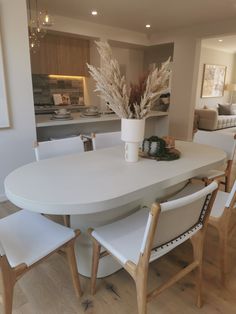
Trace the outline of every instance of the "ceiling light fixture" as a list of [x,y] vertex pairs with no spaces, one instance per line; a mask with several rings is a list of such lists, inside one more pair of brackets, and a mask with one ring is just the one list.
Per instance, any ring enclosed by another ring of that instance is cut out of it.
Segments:
[[39,11],[38,8],[38,0],[33,0],[34,5],[34,9],[31,8],[32,0],[27,0],[28,7],[29,21],[28,26],[29,24],[29,36],[30,48],[33,53],[35,53],[38,49],[40,45],[40,40],[46,35],[47,29],[44,27],[49,27],[53,25],[53,21],[51,16],[49,15],[47,11]]
[[223,42],[223,39],[218,39],[218,42]]
[[152,26],[150,24],[146,24],[146,28],[150,28]]
[[90,13],[94,16],[95,16],[99,13],[95,10],[94,10]]

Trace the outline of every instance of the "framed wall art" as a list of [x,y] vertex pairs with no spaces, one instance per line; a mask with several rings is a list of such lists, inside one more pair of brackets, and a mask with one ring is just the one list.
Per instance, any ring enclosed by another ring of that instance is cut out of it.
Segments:
[[3,54],[2,50],[2,46],[1,35],[0,38],[0,128],[6,128],[10,126],[8,108],[7,98],[5,81],[4,69]]
[[222,97],[224,92],[225,79],[226,73],[226,66],[220,65],[208,64],[204,64],[203,76],[202,87],[201,96],[202,98],[217,97]]

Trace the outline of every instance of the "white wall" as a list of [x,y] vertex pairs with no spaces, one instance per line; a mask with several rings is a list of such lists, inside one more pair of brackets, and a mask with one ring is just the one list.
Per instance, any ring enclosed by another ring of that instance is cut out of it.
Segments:
[[143,73],[143,63],[144,53],[142,49],[134,49],[130,48],[118,47],[111,46],[112,48],[113,54],[119,63],[120,67],[121,65],[121,70],[125,70],[126,79],[128,84],[132,83],[136,83],[140,80],[139,79]]
[[2,39],[6,80],[6,84],[8,96],[8,101],[11,123],[11,128],[7,129],[0,129],[0,200],[3,200],[4,194],[4,188],[3,184],[5,176],[16,168],[33,160],[34,158],[32,146],[36,138],[33,105],[33,99],[30,64],[28,45],[27,18],[26,17],[26,5],[25,0],[0,0],[0,18]]
[[202,47],[201,52],[199,70],[199,72],[197,90],[197,98],[196,107],[202,107],[205,105],[210,107],[218,104],[219,103],[223,104],[229,101],[229,92],[225,91],[223,97],[205,98],[201,98],[201,94],[203,74],[204,64],[210,64],[223,65],[227,67],[226,73],[225,84],[230,83],[232,82],[233,78],[233,74],[235,58],[234,54],[232,53],[221,51],[205,47]]
[[[128,85],[130,82],[137,83],[139,79],[143,74],[143,66],[144,50],[140,48],[132,48],[131,45],[127,46],[122,44],[119,48],[119,44],[117,42],[115,46],[111,44],[112,51],[114,56],[118,61],[121,68],[121,71],[125,70],[125,74]],[[90,106],[91,105],[101,106],[102,109],[106,108],[103,100],[94,91],[96,87],[93,78],[87,77],[85,80],[85,104]],[[99,55],[95,44],[92,39],[90,42],[90,64],[91,64],[97,67],[101,67],[101,60]]]

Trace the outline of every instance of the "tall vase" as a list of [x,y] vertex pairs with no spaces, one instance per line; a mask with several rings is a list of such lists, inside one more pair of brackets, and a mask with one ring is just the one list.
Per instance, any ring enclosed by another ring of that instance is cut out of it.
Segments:
[[142,142],[144,138],[145,124],[145,119],[122,119],[121,122],[121,138],[125,143],[125,160],[128,162],[137,162],[138,160],[138,154],[139,146],[140,142]]

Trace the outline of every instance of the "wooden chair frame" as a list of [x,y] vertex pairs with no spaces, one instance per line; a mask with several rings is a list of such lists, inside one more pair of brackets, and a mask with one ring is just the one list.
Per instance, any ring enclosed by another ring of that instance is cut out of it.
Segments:
[[9,263],[6,255],[0,256],[0,265],[2,274],[3,288],[3,300],[4,314],[12,314],[13,300],[14,287],[16,283],[26,272],[30,271],[33,267],[37,265],[56,252],[63,250],[66,252],[70,268],[73,283],[77,298],[82,296],[82,292],[78,273],[77,268],[76,259],[74,249],[75,240],[79,235],[81,231],[77,230],[75,232],[75,237],[70,240],[55,250],[32,265],[28,266],[24,263],[12,268]]
[[222,216],[218,217],[216,217],[210,216],[209,221],[209,225],[213,226],[217,231],[219,236],[219,263],[220,269],[221,283],[225,286],[227,281],[226,282],[228,271],[228,242],[232,236],[236,229],[236,223],[235,223],[230,227],[231,218],[233,214],[235,203],[236,205],[236,192],[235,192],[230,203],[228,207],[225,206],[224,209]]
[[[232,170],[233,160],[227,160],[227,165],[225,171],[224,169],[224,174],[220,175],[210,179],[206,178],[206,177],[201,179],[205,184],[206,185],[210,184],[212,181],[217,180],[222,180],[220,179],[225,178],[225,181],[220,181],[220,185],[221,184],[225,186],[225,192],[229,192],[230,188],[231,170]],[[236,136],[235,134],[235,138],[236,140]]]
[[[215,200],[217,189],[212,193],[204,218],[203,226],[197,233],[190,238],[193,248],[193,262],[173,276],[159,287],[148,293],[147,292],[147,286],[149,263],[150,258],[155,234],[161,210],[161,205],[157,203],[153,204],[150,212],[152,217],[144,252],[140,256],[137,265],[131,261],[126,262],[124,268],[131,276],[135,282],[137,294],[138,314],[147,314],[147,303],[171,286],[186,275],[196,269],[197,299],[196,303],[198,307],[202,307],[202,275],[203,249],[204,241],[211,209]],[[99,260],[105,256],[112,254],[107,250],[101,253],[101,244],[92,236],[93,228],[88,230],[93,242],[93,260],[92,265],[91,288],[91,293],[95,295],[96,287],[96,282]]]
[[[232,159],[229,159],[228,158],[226,167],[224,171],[224,174],[217,176],[216,176],[213,178],[209,179],[206,177],[202,178],[202,180],[205,184],[206,185],[210,184],[212,181],[217,180],[222,180],[220,179],[224,178],[224,181],[219,181],[220,183],[221,184],[225,186],[225,192],[229,192],[230,188],[230,184],[231,174],[233,162],[233,157],[232,155]],[[234,138],[236,141],[236,135],[235,133]]]

